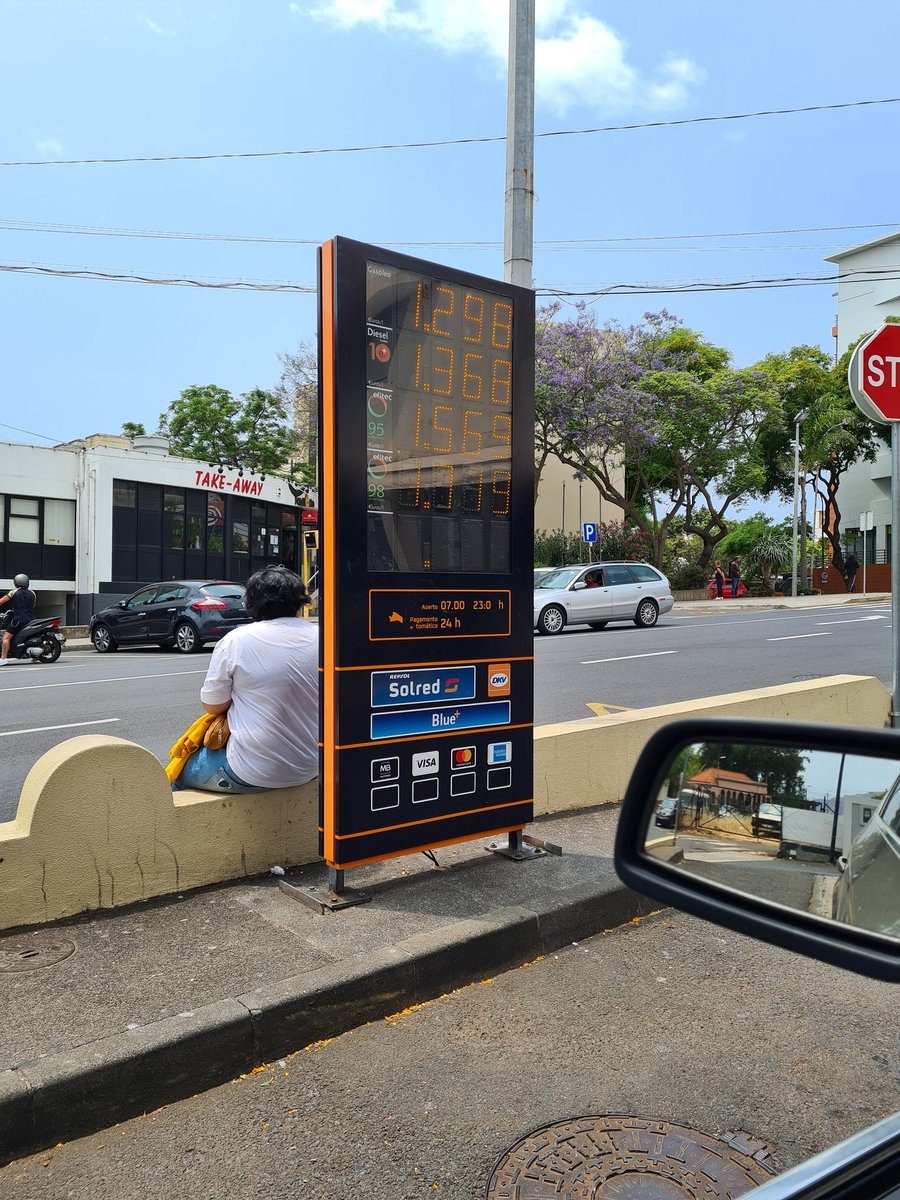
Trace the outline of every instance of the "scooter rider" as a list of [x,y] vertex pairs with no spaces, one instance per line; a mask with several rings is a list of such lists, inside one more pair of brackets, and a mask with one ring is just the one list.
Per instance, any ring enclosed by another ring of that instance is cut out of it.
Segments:
[[21,573],[14,577],[14,588],[0,598],[0,605],[11,604],[12,616],[3,632],[0,654],[0,665],[7,664],[9,650],[15,631],[33,620],[36,596],[29,586],[30,582],[28,575]]

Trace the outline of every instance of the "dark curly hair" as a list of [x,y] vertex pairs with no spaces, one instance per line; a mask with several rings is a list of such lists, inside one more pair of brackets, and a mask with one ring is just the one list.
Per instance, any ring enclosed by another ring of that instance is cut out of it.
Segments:
[[312,602],[301,577],[284,566],[268,566],[252,575],[246,584],[245,606],[254,621],[265,621],[287,616],[296,616],[300,608]]

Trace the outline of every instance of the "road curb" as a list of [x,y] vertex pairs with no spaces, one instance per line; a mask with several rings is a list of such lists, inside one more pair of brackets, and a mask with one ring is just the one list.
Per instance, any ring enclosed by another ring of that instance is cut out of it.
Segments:
[[499,907],[478,916],[410,937],[378,951],[362,954],[132,1030],[125,1031],[0,1072],[0,1164],[106,1127],[227,1082],[259,1065],[470,983],[508,969],[655,910],[659,905],[619,884],[598,882],[571,888],[549,897],[541,908]]

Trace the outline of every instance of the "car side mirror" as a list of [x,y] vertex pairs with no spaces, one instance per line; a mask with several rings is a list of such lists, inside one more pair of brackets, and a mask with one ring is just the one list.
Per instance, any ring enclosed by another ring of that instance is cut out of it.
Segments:
[[639,756],[623,802],[615,845],[615,867],[623,882],[641,892],[736,931],[877,978],[900,982],[900,741],[894,732],[776,721],[698,718],[675,722],[654,733]]
[[117,603],[116,607],[125,609],[127,606],[127,600],[121,600]]
[[572,588],[573,591],[586,589],[587,585],[584,581],[580,580],[573,583]]

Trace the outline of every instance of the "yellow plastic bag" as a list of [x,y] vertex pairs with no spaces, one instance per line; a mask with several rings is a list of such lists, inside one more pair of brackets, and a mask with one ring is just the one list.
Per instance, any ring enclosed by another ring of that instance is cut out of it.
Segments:
[[217,719],[214,714],[203,713],[176,742],[170,750],[170,761],[166,767],[167,777],[170,783],[178,779],[189,757],[199,749],[204,743],[204,739],[208,728],[213,721]]

